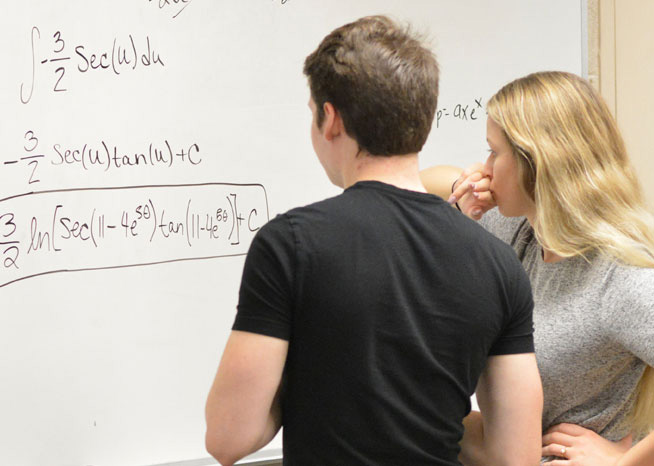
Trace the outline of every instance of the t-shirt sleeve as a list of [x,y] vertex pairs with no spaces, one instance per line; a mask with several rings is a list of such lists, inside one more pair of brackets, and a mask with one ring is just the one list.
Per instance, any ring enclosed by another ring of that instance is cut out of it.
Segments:
[[624,266],[615,271],[603,301],[602,321],[607,332],[613,340],[650,366],[654,366],[654,268],[643,268],[632,266]]
[[293,302],[293,279],[295,271],[295,242],[292,228],[287,217],[283,215],[277,217],[266,224],[256,235],[252,242],[245,261],[239,296],[236,318],[232,329],[270,336],[286,340],[290,340]]
[[508,284],[509,291],[507,294],[510,298],[507,314],[508,317],[501,334],[490,349],[489,355],[497,355],[527,353],[534,353],[533,328],[533,310],[534,304],[529,280],[522,266],[516,257],[512,257],[510,262],[513,277]]

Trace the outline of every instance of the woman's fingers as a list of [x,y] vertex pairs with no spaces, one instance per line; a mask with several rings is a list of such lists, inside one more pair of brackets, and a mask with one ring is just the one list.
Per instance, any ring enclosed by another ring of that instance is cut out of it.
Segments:
[[459,201],[469,192],[489,192],[490,188],[490,179],[484,175],[479,171],[468,174],[464,171],[458,181],[454,185],[454,189],[448,201],[452,204]]
[[448,200],[449,203],[452,204],[459,201],[462,197],[472,189],[472,184],[481,180],[482,178],[482,174],[478,172],[473,173],[468,176],[465,176],[465,171],[460,178],[460,181],[457,181],[454,186],[455,188],[452,193]]
[[566,423],[562,423],[557,425],[553,426],[547,430],[546,435],[550,433],[558,432],[573,436],[580,436],[588,432],[588,430],[578,425]]
[[574,443],[574,436],[560,432],[551,432],[543,435],[542,440],[542,445],[545,446],[550,444],[571,445]]
[[479,220],[486,212],[495,207],[495,203],[491,196],[481,196],[481,199],[475,198],[472,194],[468,194],[459,202],[459,206],[464,214],[475,220]]
[[476,172],[482,173],[482,172],[484,168],[484,164],[480,162],[478,162],[466,167],[462,173],[463,177],[467,177]]
[[[552,456],[569,459],[571,451],[574,447],[573,445],[575,437],[566,433],[557,431],[553,431],[550,429],[547,434],[544,435],[542,439],[542,456]],[[545,464],[558,465],[557,461],[553,461]]]
[[493,208],[496,204],[491,192],[489,191],[490,181],[488,178],[483,178],[479,180],[471,183],[470,191],[459,201],[459,205],[464,213],[477,221],[482,217],[484,213]]
[[548,429],[542,440],[542,456],[554,456],[565,459],[554,460],[543,464],[553,466],[561,464],[574,464],[580,466],[608,466],[617,464],[617,462],[631,446],[629,442],[631,438],[630,434],[617,443],[605,439],[591,430],[572,424],[561,424]]
[[554,456],[562,458],[569,458],[569,453],[572,447],[566,447],[560,444],[550,444],[543,447],[542,450],[542,456],[546,457],[547,456]]
[[447,202],[451,204],[457,203],[464,214],[475,220],[479,220],[483,214],[495,206],[495,202],[490,191],[490,179],[483,174],[483,164],[479,163],[471,166],[462,172],[461,177],[453,184],[453,191]]
[[477,192],[489,191],[490,189],[490,180],[488,177],[484,177],[479,180],[471,184],[472,191]]
[[480,220],[485,212],[487,211],[483,209],[478,207],[472,207],[472,208],[464,212],[466,215],[474,220]]
[[493,203],[493,199],[492,194],[488,191],[483,192],[479,192],[473,191],[472,196],[480,202],[489,204]]

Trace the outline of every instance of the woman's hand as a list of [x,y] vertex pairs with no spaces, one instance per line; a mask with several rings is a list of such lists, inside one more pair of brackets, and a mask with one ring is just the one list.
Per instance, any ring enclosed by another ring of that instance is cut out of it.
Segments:
[[483,174],[483,169],[484,165],[479,162],[465,169],[454,185],[454,189],[447,201],[451,204],[457,203],[464,214],[476,220],[480,219],[484,213],[496,206],[495,202],[490,191],[490,179]]
[[572,424],[559,424],[549,429],[543,437],[543,444],[542,455],[563,458],[546,462],[541,466],[614,466],[624,454],[628,451],[632,444],[632,438],[631,434],[627,436],[618,442],[612,442],[603,438],[591,430]]

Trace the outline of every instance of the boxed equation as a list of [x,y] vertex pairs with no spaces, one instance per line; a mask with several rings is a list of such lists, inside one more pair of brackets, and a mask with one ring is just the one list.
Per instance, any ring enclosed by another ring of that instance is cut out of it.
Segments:
[[91,270],[155,264],[178,261],[241,255],[245,254],[254,235],[269,219],[266,190],[261,184],[241,184],[209,183],[205,184],[76,189],[25,194],[0,201],[0,287],[31,277],[58,272]]

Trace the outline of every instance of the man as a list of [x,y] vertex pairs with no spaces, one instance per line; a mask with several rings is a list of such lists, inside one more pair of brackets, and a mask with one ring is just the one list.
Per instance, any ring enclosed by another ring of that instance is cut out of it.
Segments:
[[531,311],[533,304],[527,278],[513,252],[438,197],[427,194],[419,179],[418,155],[429,133],[437,104],[438,69],[434,56],[407,32],[385,17],[368,17],[334,30],[304,62],[311,91],[309,106],[313,115],[311,134],[314,149],[331,182],[345,189],[342,195],[282,214],[268,223],[254,239],[245,263],[236,320],[207,403],[207,449],[225,466],[264,446],[284,426],[284,465],[457,465],[463,431],[462,419],[470,412],[470,397],[476,386],[483,419],[463,443],[469,457],[481,457],[484,464],[536,465],[540,457],[541,386],[533,355]]

